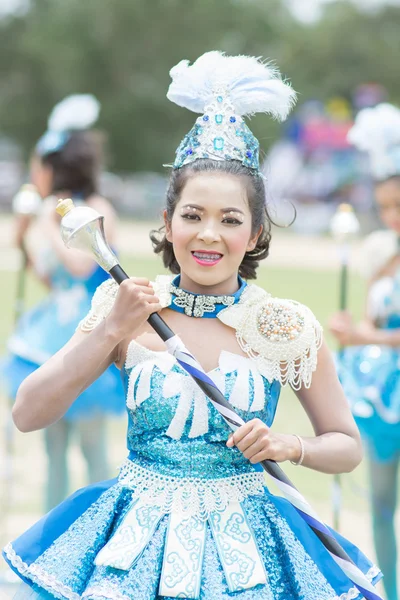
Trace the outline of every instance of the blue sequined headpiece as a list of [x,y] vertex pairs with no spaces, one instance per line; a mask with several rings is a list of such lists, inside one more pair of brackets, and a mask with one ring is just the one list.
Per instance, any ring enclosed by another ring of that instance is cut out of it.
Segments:
[[210,158],[214,160],[238,160],[245,166],[257,170],[259,169],[259,143],[240,115],[237,115],[226,91],[220,90],[215,93],[215,99],[206,107],[203,115],[197,118],[195,125],[183,139],[177,150],[174,168],[179,168],[199,158]]
[[191,130],[182,140],[177,150],[173,168],[178,169],[198,159],[207,158],[215,160],[236,160],[255,171],[259,172],[259,143],[243,119],[259,112],[266,113],[279,120],[284,121],[295,101],[296,94],[289,84],[281,79],[279,71],[273,66],[259,58],[246,56],[229,56],[217,51],[204,53],[191,66],[186,59],[177,64],[170,73],[172,79],[167,96],[169,100],[196,113],[200,114]]

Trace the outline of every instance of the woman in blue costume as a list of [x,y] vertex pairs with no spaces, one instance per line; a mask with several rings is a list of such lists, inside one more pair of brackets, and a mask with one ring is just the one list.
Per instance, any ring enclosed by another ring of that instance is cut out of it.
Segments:
[[360,111],[348,139],[361,150],[367,151],[370,157],[372,173],[376,181],[375,192],[378,210],[382,221],[387,229],[372,233],[366,240],[361,251],[360,271],[369,282],[366,315],[362,324],[354,324],[349,313],[339,313],[332,318],[331,329],[342,346],[349,346],[339,355],[339,374],[368,451],[374,539],[378,562],[385,576],[384,581],[388,600],[397,600],[397,547],[394,521],[397,499],[398,470],[400,455],[400,259],[399,245],[400,225],[400,110],[389,104],[382,104],[372,109]]
[[[245,281],[255,278],[259,261],[268,255],[271,228],[266,211],[264,181],[260,174],[258,142],[246,125],[242,116],[263,111],[283,120],[288,113],[296,95],[275,70],[253,57],[228,57],[213,51],[202,56],[191,66],[185,60],[173,69],[168,99],[201,115],[179,146],[172,171],[164,214],[165,232],[152,232],[155,249],[173,275],[160,275],[152,285],[145,279],[132,278],[120,285],[106,281],[94,294],[91,310],[67,345],[21,385],[13,414],[17,426],[25,432],[48,426],[62,416],[78,394],[114,362],[124,373],[129,421],[127,437],[128,455],[116,479],[80,490],[3,550],[7,562],[26,584],[17,597],[72,600],[156,600],[178,598],[209,600],[351,600],[360,595],[290,503],[269,493],[257,463],[267,458],[281,462],[289,460],[313,469],[332,473],[352,470],[361,460],[361,441],[317,320],[308,308],[294,301],[274,298],[262,289]],[[146,320],[156,310],[176,332],[247,423],[231,435],[228,425],[168,351]],[[274,432],[272,427],[281,385],[290,385],[307,411],[315,430],[315,437],[306,438]],[[381,574],[352,544],[340,538],[349,553],[374,584]],[[62,395],[53,390],[55,380]]]
[[[64,346],[73,334],[79,322],[88,312],[94,291],[107,278],[107,274],[93,261],[79,253],[68,252],[60,239],[58,217],[54,209],[58,198],[70,196],[99,210],[107,219],[109,234],[113,240],[115,221],[114,211],[108,202],[97,194],[97,177],[100,164],[100,146],[97,133],[88,129],[97,119],[100,106],[94,97],[86,95],[75,95],[65,99],[55,107],[49,119],[49,128],[37,144],[31,164],[31,180],[44,200],[36,226],[36,235],[41,243],[35,256],[31,250],[29,258],[36,273],[48,287],[50,292],[46,299],[23,316],[8,344],[10,355],[4,369],[9,395],[14,398],[22,381]],[[124,410],[124,393],[120,374],[113,365],[91,386],[84,390],[62,418],[45,430],[45,439],[48,458],[48,472],[46,502],[46,510],[53,508],[68,496],[69,491],[67,451],[72,434],[78,434],[80,447],[88,468],[88,478],[90,483],[109,477],[106,450],[106,415],[120,413]],[[25,216],[17,221],[17,237],[20,244],[25,236],[29,222]]]

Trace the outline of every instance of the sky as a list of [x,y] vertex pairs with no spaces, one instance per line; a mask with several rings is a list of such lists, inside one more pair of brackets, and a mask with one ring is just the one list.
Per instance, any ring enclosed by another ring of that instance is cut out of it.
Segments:
[[[291,9],[294,15],[300,20],[306,22],[312,22],[318,19],[321,9],[324,4],[333,2],[336,0],[285,0]],[[400,0],[351,0],[359,7],[366,10],[373,10],[384,5],[395,5],[400,6]]]

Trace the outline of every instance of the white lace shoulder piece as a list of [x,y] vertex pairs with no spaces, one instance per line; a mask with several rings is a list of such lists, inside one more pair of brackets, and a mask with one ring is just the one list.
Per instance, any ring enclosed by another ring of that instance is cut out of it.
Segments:
[[243,293],[238,304],[223,310],[218,314],[218,318],[227,325],[235,329],[238,343],[244,352],[251,358],[255,360],[262,375],[270,381],[277,380],[282,385],[290,385],[293,389],[297,390],[304,386],[308,388],[311,384],[312,374],[315,370],[317,365],[317,354],[322,342],[322,327],[313,314],[306,306],[292,300],[274,298],[256,285],[249,285]]
[[96,290],[93,296],[90,311],[79,324],[77,328],[83,331],[91,331],[102,321],[106,318],[111,311],[119,288],[118,284],[112,279],[108,279],[101,284]]
[[174,277],[175,276],[169,275],[158,275],[153,283],[151,284],[157,297],[159,298],[160,303],[162,307],[169,307],[172,301],[172,296],[170,290],[170,285]]

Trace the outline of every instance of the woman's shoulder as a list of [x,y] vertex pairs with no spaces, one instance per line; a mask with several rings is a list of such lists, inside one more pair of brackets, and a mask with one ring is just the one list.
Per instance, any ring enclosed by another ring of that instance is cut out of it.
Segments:
[[111,277],[99,285],[94,293],[91,304],[91,307],[88,313],[80,323],[77,328],[83,331],[91,331],[102,321],[106,318],[111,311],[113,307],[119,286]]
[[248,285],[241,298],[239,303],[220,312],[218,317],[227,325],[236,329],[237,339],[242,349],[259,363],[260,370],[265,372],[268,379],[278,379],[283,385],[288,384],[297,389],[303,385],[307,387],[311,384],[312,372],[316,370],[317,360],[317,353],[322,343],[323,332],[322,327],[312,311],[305,305],[294,300],[274,297],[257,285]]
[[[120,286],[110,277],[100,284],[95,291],[92,298],[91,307],[87,315],[78,325],[78,329],[85,331],[89,331],[93,329],[103,320],[108,316],[112,309]],[[161,305],[166,306],[170,305],[169,294],[169,283],[172,279],[172,276],[164,275],[159,275],[152,284],[156,292],[159,296]]]

